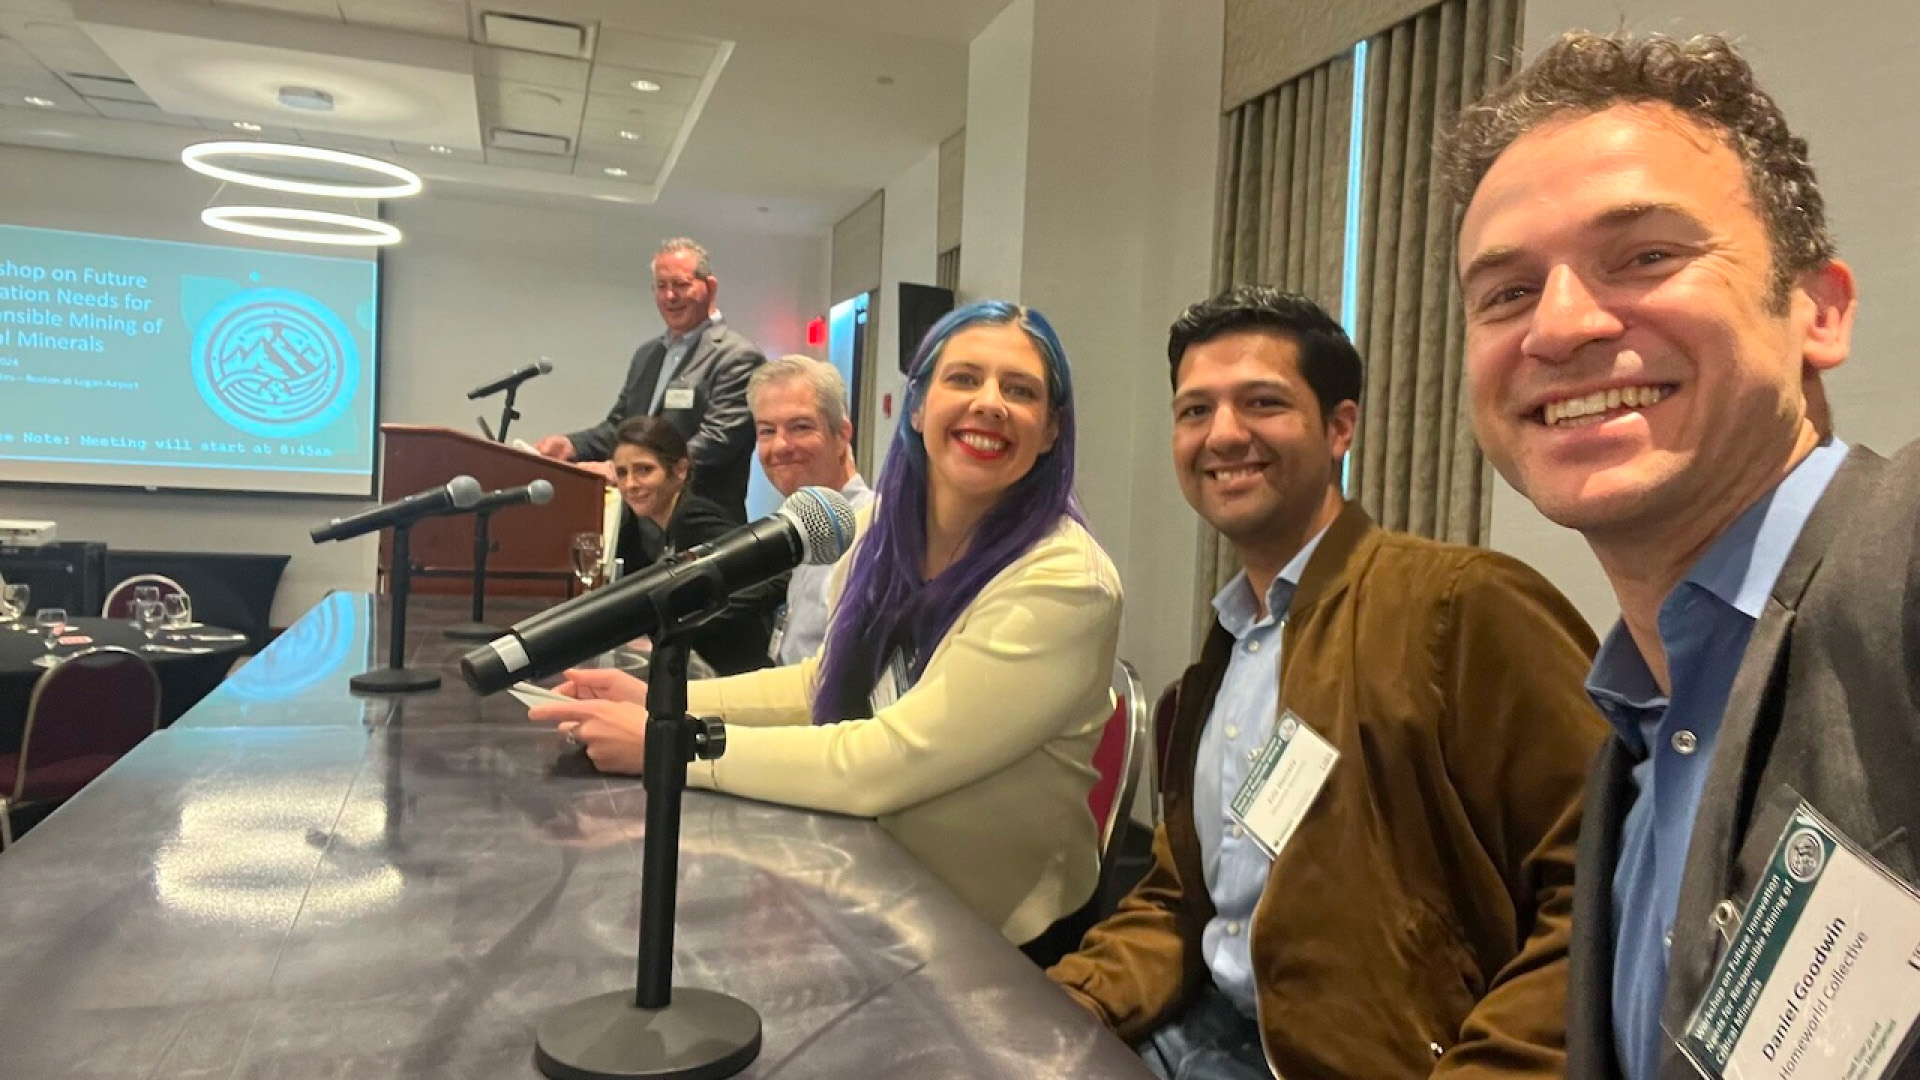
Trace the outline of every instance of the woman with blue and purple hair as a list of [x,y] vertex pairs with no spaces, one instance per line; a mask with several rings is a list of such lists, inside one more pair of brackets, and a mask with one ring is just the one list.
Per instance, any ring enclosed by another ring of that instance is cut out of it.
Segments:
[[[875,818],[966,902],[1016,943],[1029,943],[1089,899],[1097,877],[1097,831],[1086,801],[1096,775],[1090,759],[1113,706],[1109,688],[1120,618],[1121,588],[1115,568],[1085,528],[1073,495],[1074,421],[1070,372],[1057,336],[1039,312],[1002,302],[979,302],[954,311],[929,331],[911,366],[904,411],[882,471],[870,522],[842,567],[846,577],[822,653],[796,665],[690,684],[692,712],[720,716],[731,725],[725,756],[692,766],[689,784],[795,806]],[[573,671],[561,691],[582,701],[538,708],[531,715],[570,730],[604,771],[639,772],[644,753],[644,684],[617,671]]]

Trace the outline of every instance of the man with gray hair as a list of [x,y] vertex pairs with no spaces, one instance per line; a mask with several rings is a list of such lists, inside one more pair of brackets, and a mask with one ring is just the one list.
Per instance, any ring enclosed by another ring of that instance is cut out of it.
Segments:
[[[797,353],[770,361],[752,373],[747,390],[754,425],[758,458],[771,484],[785,497],[804,486],[822,486],[841,492],[857,511],[872,502],[873,493],[855,469],[852,450],[852,425],[847,414],[847,392],[840,372],[832,365]],[[774,661],[781,665],[796,663],[820,650],[828,625],[828,593],[834,567],[803,565],[791,572],[784,608],[770,647]]]
[[570,462],[604,462],[611,453],[619,425],[629,417],[655,415],[665,418],[687,438],[692,464],[691,489],[744,521],[752,441],[752,419],[746,403],[746,381],[766,357],[754,343],[726,325],[715,305],[718,285],[704,248],[688,238],[664,240],[652,260],[654,299],[667,330],[661,337],[645,342],[633,355],[620,392],[604,420],[596,426],[566,435],[551,435],[539,440],[534,449],[544,456]]

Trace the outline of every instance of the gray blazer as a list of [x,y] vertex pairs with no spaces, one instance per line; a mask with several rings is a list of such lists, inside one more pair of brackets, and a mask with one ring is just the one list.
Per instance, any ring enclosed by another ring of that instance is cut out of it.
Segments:
[[[684,409],[668,409],[664,395],[659,413],[688,439],[693,466],[690,483],[692,493],[716,502],[745,521],[745,498],[755,442],[754,427],[745,391],[751,373],[766,360],[757,345],[716,318],[707,328],[673,377],[669,388],[690,388],[693,392],[692,406]],[[621,390],[606,419],[594,427],[570,434],[579,461],[605,460],[611,455],[618,427],[627,417],[647,415],[666,348],[664,339],[656,337],[642,344],[633,355]]]
[[[1744,909],[1791,811],[1801,798],[1910,885],[1920,878],[1920,442],[1887,459],[1855,446],[1810,516],[1758,621],[1730,694],[1691,838],[1672,937],[1663,1027],[1682,1032],[1737,924],[1716,924],[1716,910],[1727,899]],[[1625,814],[1632,801],[1631,756],[1617,738],[1604,745],[1591,768],[1578,858],[1569,983],[1568,1076],[1571,1080],[1615,1080],[1620,1077],[1611,1016],[1613,884]],[[1669,1038],[1661,1061],[1660,1080],[1697,1080],[1697,1074]],[[1920,1052],[1894,1071],[1899,1080],[1920,1079]]]

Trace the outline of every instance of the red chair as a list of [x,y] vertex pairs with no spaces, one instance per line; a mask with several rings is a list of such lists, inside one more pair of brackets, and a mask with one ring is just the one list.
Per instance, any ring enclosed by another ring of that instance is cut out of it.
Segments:
[[0,849],[13,842],[11,812],[24,805],[57,803],[71,797],[157,728],[160,713],[161,687],[153,667],[140,655],[122,647],[107,646],[82,651],[45,672],[37,681],[31,696],[19,753],[0,756]]
[[1115,659],[1113,681],[1116,705],[1091,760],[1099,775],[1088,797],[1089,807],[1100,828],[1100,881],[1095,896],[1104,896],[1107,877],[1119,854],[1139,781],[1139,774],[1146,766],[1140,750],[1151,737],[1143,687],[1135,670],[1123,660]]
[[177,581],[163,575],[148,573],[132,576],[116,584],[109,592],[103,607],[102,617],[116,619],[129,619],[132,615],[137,587],[147,585],[157,586],[163,602],[168,595],[186,595],[186,590]]

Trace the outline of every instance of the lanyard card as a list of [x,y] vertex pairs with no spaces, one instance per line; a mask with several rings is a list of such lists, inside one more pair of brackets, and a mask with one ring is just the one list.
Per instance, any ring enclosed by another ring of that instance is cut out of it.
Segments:
[[1276,858],[1312,805],[1338,758],[1338,750],[1290,710],[1283,710],[1273,734],[1254,762],[1229,807],[1233,816],[1270,858]]
[[1775,1080],[1872,1080],[1890,1075],[1903,1054],[1920,1005],[1920,896],[1858,848],[1803,801],[1779,838],[1740,925],[1679,1040],[1680,1048],[1699,1070],[1711,1077]]

